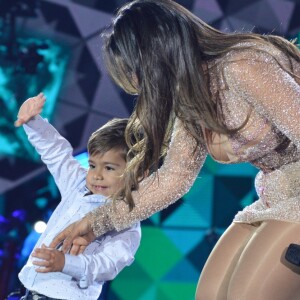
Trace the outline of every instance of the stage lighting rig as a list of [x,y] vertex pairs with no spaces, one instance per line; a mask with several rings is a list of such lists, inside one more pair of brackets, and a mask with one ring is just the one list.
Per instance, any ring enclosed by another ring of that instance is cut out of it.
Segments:
[[17,71],[23,72],[27,74],[33,74],[37,73],[38,66],[44,61],[44,56],[40,53],[41,51],[39,50],[45,50],[49,48],[49,45],[46,43],[29,43],[31,44],[20,46],[19,49],[17,58],[18,60],[18,65],[17,63],[18,68]]
[[17,16],[33,17],[36,16],[36,9],[39,3],[38,2],[40,1],[36,0],[0,0],[0,8],[1,6],[0,16],[14,13]]
[[39,7],[39,0],[0,0],[0,5],[1,9],[0,14],[0,38],[2,41],[0,54],[2,60],[6,60],[16,65],[16,70],[26,72],[24,73],[32,74],[36,73],[37,65],[43,61],[43,55],[39,54],[39,49],[46,49],[46,45],[32,44],[26,46],[22,45],[18,42],[16,31],[16,18],[18,17],[29,18],[37,16],[37,10]]

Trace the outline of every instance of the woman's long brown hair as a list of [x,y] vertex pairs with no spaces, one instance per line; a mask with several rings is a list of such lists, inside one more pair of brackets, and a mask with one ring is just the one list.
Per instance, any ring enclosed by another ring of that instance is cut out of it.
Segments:
[[283,38],[271,35],[260,35],[252,33],[223,33],[211,27],[184,8],[172,0],[136,0],[122,7],[118,12],[109,30],[103,35],[105,40],[104,55],[108,70],[113,79],[128,93],[137,94],[137,102],[133,113],[129,121],[126,132],[128,144],[134,157],[128,164],[125,174],[125,190],[121,193],[126,195],[126,200],[131,210],[135,206],[131,195],[132,189],[137,189],[139,183],[144,177],[148,170],[157,170],[164,146],[169,138],[170,129],[175,116],[181,120],[186,128],[199,144],[203,142],[202,137],[201,126],[218,133],[229,134],[234,131],[226,127],[223,116],[217,113],[219,102],[210,95],[208,80],[203,67],[207,62],[226,54],[238,43],[249,41],[272,44],[300,63],[300,57],[298,48]]

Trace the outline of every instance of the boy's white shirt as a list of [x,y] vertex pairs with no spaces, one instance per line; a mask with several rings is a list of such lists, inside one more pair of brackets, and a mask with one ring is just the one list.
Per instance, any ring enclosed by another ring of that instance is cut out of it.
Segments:
[[[77,300],[88,299],[97,299],[101,292],[103,283],[108,280],[112,280],[124,267],[132,263],[140,242],[141,236],[140,223],[120,232],[113,231],[97,239],[89,245],[83,253],[77,256],[65,254],[65,265],[62,272],[37,273],[36,268],[32,263],[33,258],[30,256],[26,264],[19,273],[19,279],[26,288],[52,298]],[[61,194],[61,201],[50,218],[45,231],[39,239],[35,247],[41,247],[42,244],[49,245],[53,238],[67,226],[80,219],[89,212],[100,205],[105,205],[106,197],[99,195],[89,195],[85,196],[88,192],[85,181],[87,172],[73,156],[73,150],[69,142],[65,139],[43,118],[37,116],[23,126],[31,142],[52,174]]]

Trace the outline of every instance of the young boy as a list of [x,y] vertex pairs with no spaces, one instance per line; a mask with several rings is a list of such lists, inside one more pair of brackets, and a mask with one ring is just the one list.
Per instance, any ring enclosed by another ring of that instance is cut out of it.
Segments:
[[127,119],[113,119],[92,134],[88,142],[89,164],[89,170],[84,169],[73,156],[71,145],[43,118],[39,114],[42,110],[45,100],[44,95],[40,93],[37,97],[30,98],[23,103],[18,114],[18,120],[14,123],[17,127],[23,125],[30,141],[37,151],[53,176],[61,194],[61,201],[53,213],[48,223],[45,231],[41,236],[26,264],[19,274],[19,278],[27,290],[26,295],[21,299],[67,299],[78,300],[87,299],[91,300],[99,297],[104,282],[112,279],[125,267],[132,263],[140,242],[141,235],[140,224],[119,232],[113,231],[97,239],[88,246],[83,253],[77,256],[65,254],[61,250],[46,247],[55,236],[68,225],[81,218],[87,213],[100,205],[105,205],[106,201],[111,201],[107,198],[123,185],[122,174],[126,165],[126,156],[128,149],[124,135]]

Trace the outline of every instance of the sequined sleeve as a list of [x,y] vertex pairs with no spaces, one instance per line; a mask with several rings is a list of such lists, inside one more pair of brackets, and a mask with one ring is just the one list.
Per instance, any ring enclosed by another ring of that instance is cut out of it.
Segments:
[[[257,113],[263,116],[282,132],[300,149],[300,91],[299,78],[291,76],[286,70],[291,71],[300,77],[300,64],[292,60],[290,61],[279,51],[271,48],[264,51],[245,51],[238,55],[235,55],[235,61],[230,61],[225,68],[226,80],[230,89],[234,89],[241,100],[247,101]],[[286,69],[285,71],[278,63],[279,61]],[[291,68],[291,61],[295,67]]]
[[153,214],[165,208],[177,200],[189,190],[197,176],[202,166],[207,154],[206,147],[203,145],[198,146],[195,152],[195,147],[196,143],[194,138],[185,130],[181,122],[177,120],[174,127],[173,133],[168,152],[163,165],[157,172],[157,174],[153,174],[147,178],[140,184],[139,191],[133,193],[133,197],[135,202],[135,208],[129,213],[127,205],[123,201],[117,202],[115,211],[110,204],[99,208],[89,214],[91,225],[96,236],[102,235],[105,232],[114,228],[121,230],[128,227],[136,222],[147,218]]

